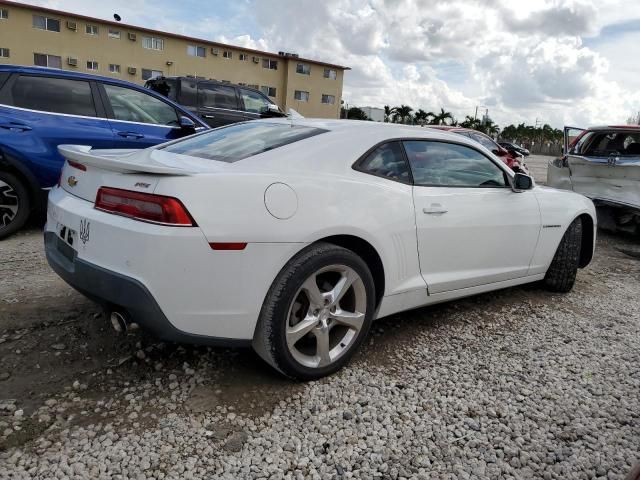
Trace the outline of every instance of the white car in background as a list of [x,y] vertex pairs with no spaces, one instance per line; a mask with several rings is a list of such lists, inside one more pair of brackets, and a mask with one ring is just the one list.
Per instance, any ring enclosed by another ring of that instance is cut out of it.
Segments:
[[590,263],[595,245],[595,213],[592,201],[578,194],[535,186],[529,176],[512,172],[501,160],[469,138],[437,130],[369,122],[298,119],[276,119],[236,124],[136,152],[96,150],[81,146],[60,146],[60,151],[67,160],[59,185],[50,192],[45,238],[47,258],[54,270],[71,285],[127,321],[135,322],[165,339],[228,345],[252,345],[263,358],[283,374],[296,379],[314,379],[330,374],[345,364],[365,338],[374,319],[412,308],[540,280],[551,290],[565,292],[573,287],[577,269]]

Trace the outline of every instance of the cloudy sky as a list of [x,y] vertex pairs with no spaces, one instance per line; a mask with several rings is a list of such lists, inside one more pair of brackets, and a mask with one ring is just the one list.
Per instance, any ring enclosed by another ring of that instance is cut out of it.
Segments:
[[443,107],[460,119],[473,114],[477,105],[482,110],[488,108],[490,116],[500,125],[522,122],[533,124],[537,121],[559,127],[565,124],[619,124],[640,110],[640,0],[249,0],[115,0],[98,2],[82,0],[29,0],[24,2],[110,19],[115,11],[128,23],[275,52],[283,50],[352,67],[345,77],[343,98],[349,105],[376,106],[406,104],[429,111]]

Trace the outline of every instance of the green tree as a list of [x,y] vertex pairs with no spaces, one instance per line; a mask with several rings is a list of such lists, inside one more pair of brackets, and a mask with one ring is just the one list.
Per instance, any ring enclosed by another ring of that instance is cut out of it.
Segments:
[[347,120],[348,119],[357,120],[369,120],[369,118],[363,110],[357,107],[351,107],[347,110],[346,115]]
[[384,122],[390,122],[391,120],[392,115],[395,113],[395,109],[390,107],[389,105],[385,105],[384,108]]
[[393,115],[394,122],[408,123],[412,120],[411,113],[413,110],[413,108],[407,105],[403,104],[397,107],[394,107],[394,117]]
[[428,123],[430,116],[429,118],[429,113],[423,110],[424,109],[419,109],[415,112],[414,116],[414,120],[420,125],[423,126]]
[[433,119],[431,123],[435,125],[451,125],[454,121],[453,115],[449,112],[446,112],[442,107],[440,113],[434,115]]

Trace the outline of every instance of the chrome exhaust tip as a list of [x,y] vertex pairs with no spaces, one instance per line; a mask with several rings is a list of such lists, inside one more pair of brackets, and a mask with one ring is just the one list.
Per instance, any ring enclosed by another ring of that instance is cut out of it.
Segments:
[[117,311],[111,311],[109,316],[112,326],[116,332],[121,333],[128,331],[130,322],[127,318],[125,313]]

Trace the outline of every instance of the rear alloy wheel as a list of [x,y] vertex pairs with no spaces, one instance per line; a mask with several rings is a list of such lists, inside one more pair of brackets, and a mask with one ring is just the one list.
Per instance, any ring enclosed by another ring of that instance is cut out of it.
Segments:
[[12,174],[4,172],[0,172],[0,239],[5,238],[21,228],[28,219],[30,208],[30,204],[28,192],[22,183]]
[[290,261],[275,281],[265,301],[254,341],[255,349],[268,363],[287,376],[303,380],[315,379],[331,374],[345,365],[367,334],[373,317],[375,291],[371,274],[363,260],[351,251],[334,245],[320,244],[307,249]]

